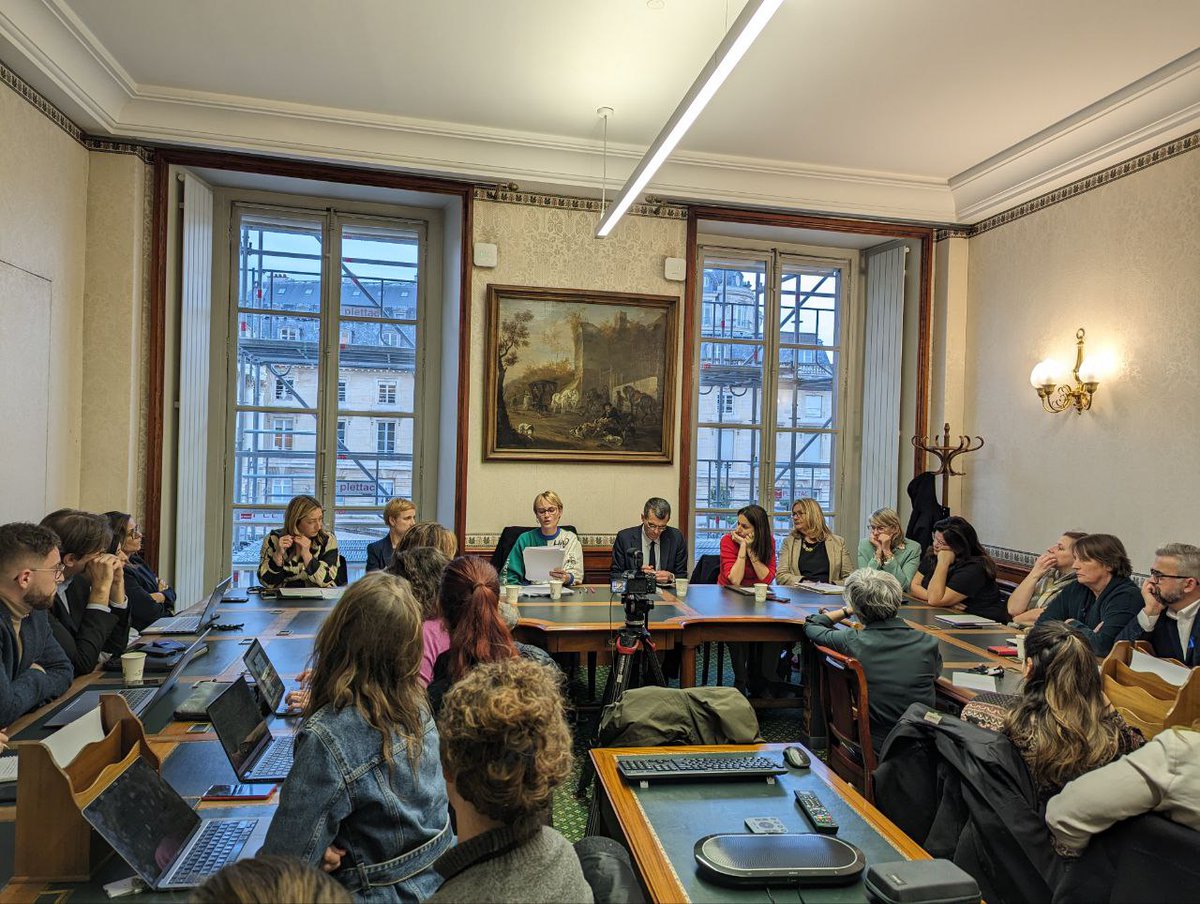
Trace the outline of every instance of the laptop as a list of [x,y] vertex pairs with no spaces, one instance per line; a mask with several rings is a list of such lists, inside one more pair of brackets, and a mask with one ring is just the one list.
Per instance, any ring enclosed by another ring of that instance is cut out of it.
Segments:
[[231,584],[231,577],[227,577],[217,585],[210,595],[203,611],[200,615],[187,615],[167,616],[157,619],[139,633],[145,635],[183,635],[194,634],[207,627],[218,618],[214,612]]
[[240,676],[208,706],[207,713],[239,782],[283,782],[291,769],[294,737],[273,738],[268,727],[268,717],[264,716],[259,703],[244,676]]
[[132,713],[139,717],[155,703],[167,695],[175,685],[183,670],[205,644],[207,632],[197,637],[179,658],[175,665],[158,686],[144,686],[120,688],[107,688],[83,691],[68,704],[45,721],[44,726],[48,728],[57,728],[67,725],[99,705],[101,693],[117,693],[124,697]]
[[243,656],[243,661],[248,671],[255,682],[258,696],[264,716],[277,715],[296,715],[299,710],[291,709],[283,702],[287,688],[259,640],[255,638],[249,646]]
[[252,834],[268,819],[201,818],[173,788],[142,758],[138,757],[83,809],[83,816],[153,890],[194,888],[228,864],[253,853],[246,848],[262,846],[250,844]]

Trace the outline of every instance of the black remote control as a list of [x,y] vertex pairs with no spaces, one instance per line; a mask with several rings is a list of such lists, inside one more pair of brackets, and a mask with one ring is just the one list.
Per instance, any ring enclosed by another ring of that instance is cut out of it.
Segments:
[[797,803],[803,811],[816,832],[820,834],[837,834],[839,826],[815,793],[795,789],[794,793]]

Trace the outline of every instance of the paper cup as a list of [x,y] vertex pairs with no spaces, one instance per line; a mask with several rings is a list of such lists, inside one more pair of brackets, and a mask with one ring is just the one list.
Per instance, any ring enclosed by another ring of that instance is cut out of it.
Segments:
[[1026,639],[1024,635],[1021,635],[1011,638],[1012,644],[1017,650],[1016,658],[1018,662],[1023,663],[1026,657],[1025,652],[1025,641]]
[[505,585],[505,598],[508,603],[512,604],[516,604],[518,601],[520,590],[519,585]]
[[121,662],[123,678],[126,683],[137,683],[143,681],[144,667],[147,653],[143,652],[130,652],[121,655]]
[[563,585],[563,581],[551,579],[548,583],[550,594],[550,598],[553,600],[560,600],[562,596]]
[[676,596],[681,599],[686,598],[689,584],[689,580],[682,578],[676,578],[674,584]]
[[754,595],[756,603],[764,603],[766,600],[769,588],[769,584],[765,583],[754,583]]

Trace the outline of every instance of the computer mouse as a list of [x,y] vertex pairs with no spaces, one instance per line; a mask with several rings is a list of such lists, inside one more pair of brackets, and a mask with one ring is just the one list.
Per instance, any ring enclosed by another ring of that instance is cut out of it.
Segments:
[[810,758],[806,751],[800,747],[796,746],[789,746],[783,751],[784,759],[791,768],[796,769],[805,769],[810,767]]

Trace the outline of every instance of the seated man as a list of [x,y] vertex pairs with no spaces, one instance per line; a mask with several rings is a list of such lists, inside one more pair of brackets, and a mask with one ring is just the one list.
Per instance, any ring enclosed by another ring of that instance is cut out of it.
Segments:
[[676,577],[687,578],[687,542],[680,531],[668,526],[671,514],[671,506],[665,499],[654,497],[646,501],[641,518],[641,525],[624,529],[617,533],[612,550],[612,576],[617,577],[630,568],[632,563],[631,550],[641,550],[642,571],[654,574],[658,584],[671,584]]
[[57,536],[48,529],[28,523],[10,523],[0,526],[0,593],[7,615],[0,630],[0,725],[7,725],[20,716],[62,695],[70,685],[73,675],[71,664],[53,636],[46,612],[54,605],[56,585],[63,576]]
[[1200,547],[1182,543],[1173,543],[1158,549],[1149,578],[1142,586],[1143,609],[1127,624],[1119,639],[1135,642],[1141,640],[1149,641],[1158,657],[1179,660],[1189,667],[1200,665],[1199,637],[1200,627],[1196,616],[1200,606]]
[[99,663],[124,652],[129,637],[129,609],[124,587],[124,564],[118,556],[107,552],[112,540],[112,532],[106,519],[99,515],[68,509],[55,512],[43,519],[42,526],[50,529],[58,536],[65,580],[58,588],[56,603],[47,613],[55,639],[71,663],[76,677],[92,672]]
[[[941,671],[942,662],[937,638],[912,628],[896,615],[902,600],[901,587],[895,576],[866,567],[851,573],[846,579],[843,597],[848,605],[832,612],[808,617],[804,628],[806,636],[813,642],[858,660],[866,675],[873,747],[878,755],[888,734],[911,704],[917,701],[933,708],[935,700],[935,683]],[[835,626],[852,612],[858,614],[864,625],[863,630],[840,630]]]

